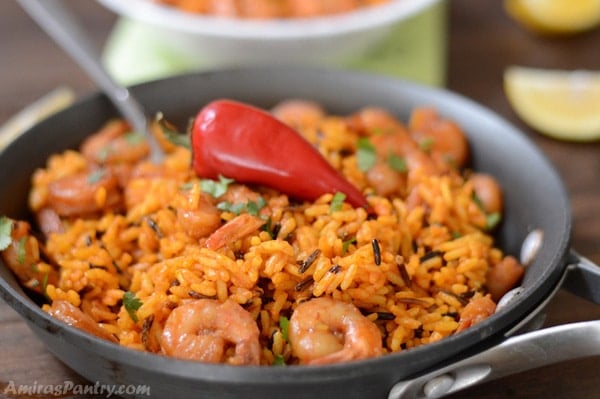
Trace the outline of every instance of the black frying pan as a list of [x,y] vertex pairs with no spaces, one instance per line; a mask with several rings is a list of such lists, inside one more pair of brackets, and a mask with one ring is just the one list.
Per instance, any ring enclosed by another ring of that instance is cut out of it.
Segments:
[[[461,359],[473,355],[482,357],[484,364],[497,362],[487,349],[492,348],[492,354],[511,344],[533,341],[539,346],[549,342],[546,336],[559,337],[562,331],[549,330],[506,339],[528,321],[557,288],[563,277],[568,275],[566,286],[577,288],[579,295],[600,299],[600,295],[586,288],[588,279],[599,279],[595,267],[570,251],[570,208],[565,190],[556,172],[539,150],[516,129],[493,113],[470,101],[448,92],[378,76],[334,70],[261,68],[202,73],[143,84],[132,89],[150,114],[160,111],[182,126],[209,100],[224,97],[237,99],[268,108],[283,99],[292,97],[312,99],[322,104],[332,113],[349,113],[367,105],[383,106],[406,120],[413,107],[424,105],[436,107],[443,116],[453,119],[464,128],[470,139],[473,168],[495,175],[505,190],[505,216],[498,235],[498,243],[506,252],[518,255],[523,241],[530,232],[537,229],[543,231],[543,242],[523,281],[520,295],[492,317],[466,331],[433,344],[374,359],[330,366],[238,367],[187,362],[126,349],[99,339],[67,326],[45,314],[21,289],[7,268],[0,262],[0,294],[25,320],[50,351],[75,371],[88,379],[108,384],[129,384],[150,386],[152,396],[184,398],[232,398],[237,397],[280,398],[310,397],[373,398],[386,397],[397,383],[420,375],[426,377],[395,386],[393,395],[404,393],[413,397],[432,392],[442,394],[467,385],[464,375],[451,369]],[[43,165],[49,154],[76,146],[117,112],[103,95],[94,95],[41,123],[21,136],[0,154],[0,213],[16,218],[29,217],[26,207],[29,180],[35,168]],[[483,367],[474,382],[495,376]],[[580,331],[580,326],[572,325],[565,330]],[[564,355],[568,357],[583,356],[586,352]],[[450,369],[428,373],[450,364]],[[507,351],[500,358],[511,357]],[[546,357],[545,364],[554,361]],[[490,370],[499,368],[492,364]]]

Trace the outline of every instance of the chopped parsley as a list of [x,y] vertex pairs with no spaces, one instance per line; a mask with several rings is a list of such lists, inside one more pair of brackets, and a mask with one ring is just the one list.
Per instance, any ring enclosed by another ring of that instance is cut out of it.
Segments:
[[265,223],[261,228],[261,230],[267,232],[270,236],[272,239],[276,239],[278,236],[279,232],[281,228],[281,224],[279,223],[273,223],[273,221],[271,217],[267,217]]
[[483,202],[479,196],[478,197],[474,191],[472,197],[472,198],[475,203],[479,208],[481,210],[486,214],[486,224],[485,228],[488,230],[493,230],[500,222],[502,217],[501,213],[497,212],[487,213]]
[[261,231],[263,231],[268,232],[272,239],[275,239],[276,236],[274,235],[272,230],[273,226],[273,222],[270,216],[266,220],[265,225],[264,223],[261,227]]
[[479,197],[474,191],[472,195],[472,200],[473,200],[480,210],[485,211],[485,209],[484,205],[482,201]]
[[104,176],[106,172],[106,170],[102,168],[100,168],[89,174],[87,180],[89,184],[94,184],[99,182]]
[[276,366],[284,366],[286,365],[284,357],[282,355],[276,354],[273,361],[273,365]]
[[284,316],[280,316],[279,320],[279,324],[281,332],[283,338],[286,342],[289,341],[289,320],[288,318]]
[[387,162],[390,167],[394,170],[398,172],[403,173],[407,172],[408,169],[407,164],[405,158],[399,156],[392,153],[390,153],[387,159]]
[[138,323],[138,318],[136,312],[143,304],[135,295],[133,292],[127,291],[123,296],[123,305],[131,318],[134,322]]
[[128,144],[133,145],[135,145],[140,144],[144,142],[145,138],[141,133],[135,131],[131,131],[124,135],[124,139],[126,140]]
[[217,209],[221,210],[222,211],[230,212],[236,215],[238,215],[242,213],[246,208],[246,204],[242,203],[238,203],[234,204],[228,201],[222,201],[224,202],[219,202],[217,205]]
[[12,240],[12,229],[13,221],[5,216],[0,216],[0,251],[6,249],[11,244]]
[[[280,316],[279,321],[279,326],[282,337],[285,342],[289,342],[289,319],[284,316]],[[277,366],[284,366],[286,365],[284,356],[280,354],[275,354],[274,359],[272,365]]]
[[349,246],[356,243],[357,241],[356,237],[352,237],[352,238],[345,240],[342,245],[343,245],[342,250],[343,250],[343,254],[345,254],[348,252]]
[[99,151],[97,155],[100,162],[103,163],[107,160],[108,156],[110,155],[111,149],[110,145],[104,145]]
[[371,129],[370,132],[373,135],[381,135],[393,133],[393,129],[380,127],[376,127]]
[[179,186],[179,190],[183,191],[187,191],[192,189],[196,183],[195,181],[192,181],[184,183]]
[[358,168],[362,171],[365,172],[372,168],[375,164],[377,159],[375,148],[368,138],[363,137],[358,140],[357,145],[356,159]]
[[26,251],[25,247],[27,240],[27,236],[23,236],[19,241],[16,249],[16,253],[18,262],[22,265],[25,263],[26,255]]
[[344,202],[346,198],[345,194],[341,192],[336,192],[333,196],[330,206],[330,213],[336,212],[341,210]]
[[219,175],[218,181],[213,180],[209,179],[203,179],[200,181],[201,189],[202,191],[211,195],[212,197],[217,198],[225,194],[230,184],[234,183],[234,179],[227,178],[221,175]]
[[242,214],[240,213],[245,212],[257,217],[261,209],[265,207],[267,203],[265,199],[260,196],[257,201],[250,200],[246,203],[236,203],[234,204],[228,201],[219,202],[216,207],[220,210],[233,213],[236,215]]
[[259,197],[257,201],[256,202],[251,200],[248,201],[246,205],[246,209],[248,213],[254,216],[258,216],[260,210],[265,207],[267,203],[265,199],[263,197]]
[[419,141],[419,146],[424,152],[429,153],[434,143],[433,137],[432,139],[430,136]]
[[486,215],[486,227],[488,230],[492,230],[500,223],[501,219],[501,214],[497,212],[495,212]]
[[160,128],[165,138],[171,143],[177,146],[181,146],[190,149],[191,147],[191,140],[189,134],[183,134],[177,131],[168,124],[165,120],[163,114],[159,112],[156,116],[155,121]]
[[44,274],[42,282],[42,291],[43,295],[47,297],[48,299],[47,292],[47,287],[48,283],[49,273],[45,273],[47,274]]

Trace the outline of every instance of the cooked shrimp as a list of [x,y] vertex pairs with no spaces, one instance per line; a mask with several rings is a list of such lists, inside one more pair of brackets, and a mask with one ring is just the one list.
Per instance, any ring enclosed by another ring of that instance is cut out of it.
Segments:
[[[195,360],[204,362],[219,363],[223,362],[235,365],[258,365],[260,361],[259,329],[251,314],[235,302],[229,299],[222,303],[216,300],[208,299],[200,299],[189,302],[174,309],[169,316],[166,321],[161,338],[161,346],[165,355],[182,359]],[[234,346],[233,355],[227,352],[230,345]]]
[[486,278],[486,286],[493,300],[497,302],[509,291],[516,286],[523,276],[525,272],[525,268],[512,256],[506,256],[499,262],[493,265],[488,271]]
[[59,233],[64,231],[64,227],[60,218],[60,217],[52,208],[46,207],[38,211],[36,215],[36,220],[39,227],[44,236],[44,237],[48,238],[51,234],[55,233]]
[[357,131],[362,135],[374,135],[401,132],[406,132],[406,128],[392,115],[385,109],[377,107],[366,107],[349,116],[346,121],[350,129]]
[[460,318],[456,332],[462,331],[484,320],[495,313],[496,305],[489,295],[481,296],[481,295],[473,297],[460,313]]
[[237,216],[219,228],[210,235],[205,243],[205,247],[215,250],[224,246],[229,242],[241,239],[257,231],[265,222],[259,218],[246,213],[244,213]]
[[503,208],[503,204],[502,191],[499,184],[493,176],[482,173],[475,173],[470,176],[469,180],[473,186],[474,192],[486,213],[494,213],[501,212]]
[[468,140],[458,125],[450,120],[442,119],[434,108],[417,108],[412,112],[409,124],[410,135],[422,146],[427,148],[433,159],[441,166],[445,165],[453,167],[460,167],[465,165],[469,156],[469,149]]
[[[367,172],[367,179],[379,195],[387,195],[393,193],[401,194],[410,188],[415,176],[420,173],[431,175],[439,173],[436,163],[420,148],[418,144],[409,134],[405,126],[395,117],[386,110],[376,107],[367,107],[349,117],[347,121],[348,127],[362,135],[367,135],[377,154],[377,161],[373,168]],[[390,167],[390,157],[395,157],[397,161],[405,163],[405,170],[395,170]]]
[[122,120],[114,120],[107,124],[99,131],[85,140],[82,144],[80,150],[83,155],[90,161],[97,164],[105,164],[134,163],[147,157],[151,151],[148,143],[140,133],[133,133],[127,123]]
[[208,236],[221,226],[221,221],[220,212],[210,199],[207,194],[201,192],[192,210],[187,207],[179,208],[177,210],[177,217],[178,221],[190,237],[197,239]]
[[44,294],[46,284],[57,284],[59,277],[58,272],[49,264],[41,260],[41,245],[36,238],[32,235],[29,223],[22,221],[13,221],[11,229],[11,244],[0,253],[4,262],[15,274],[21,283],[28,288],[36,292]]
[[115,336],[105,330],[90,316],[86,314],[77,307],[64,300],[54,300],[47,311],[51,316],[64,322],[69,325],[87,332],[100,338],[114,342],[118,342]]
[[260,199],[260,194],[250,189],[248,186],[240,184],[233,184],[228,187],[227,191],[223,195],[219,197],[219,201],[224,201],[228,202],[232,204],[246,204],[250,201],[256,202]]
[[406,185],[406,174],[400,173],[389,166],[387,162],[382,162],[378,162],[366,172],[366,176],[367,180],[372,187],[374,187],[378,195],[383,196],[389,196],[394,194],[403,195]]
[[114,173],[109,169],[97,169],[93,171],[80,173],[63,177],[50,183],[48,187],[48,206],[52,208],[58,215],[67,217],[76,216],[82,216],[96,213],[102,211],[114,210],[122,205],[122,197],[118,180]]
[[289,339],[294,353],[303,364],[328,364],[368,358],[377,356],[383,353],[382,344],[382,336],[377,326],[363,315],[354,305],[326,297],[321,297],[301,303],[294,311],[290,319],[289,330]]
[[419,173],[423,173],[427,175],[434,175],[439,173],[439,169],[436,164],[405,131],[400,131],[390,134],[381,134],[375,135],[370,138],[371,142],[376,149],[378,158],[382,160],[388,160],[391,154],[405,160],[409,181],[410,183],[411,177]]
[[271,113],[277,118],[289,125],[293,127],[315,127],[325,116],[325,112],[321,106],[315,102],[304,100],[288,100],[280,103],[271,109]]

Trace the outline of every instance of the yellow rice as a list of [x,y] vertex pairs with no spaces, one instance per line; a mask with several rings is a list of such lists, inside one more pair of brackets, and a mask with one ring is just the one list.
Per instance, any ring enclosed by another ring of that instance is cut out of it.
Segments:
[[[250,187],[267,201],[271,225],[279,225],[277,237],[263,230],[231,242],[217,250],[203,248],[204,239],[193,239],[177,219],[177,210],[195,206],[201,193],[198,181],[190,169],[190,152],[181,147],[168,154],[162,166],[163,177],[132,179],[125,188],[126,210],[119,213],[106,213],[97,217],[71,220],[65,233],[51,235],[46,244],[47,251],[60,267],[60,279],[57,285],[48,285],[46,293],[50,300],[63,299],[79,307],[119,340],[122,346],[159,353],[161,348],[150,340],[144,322],[150,318],[158,325],[163,324],[172,309],[196,297],[234,300],[250,312],[259,326],[262,347],[261,364],[272,364],[277,357],[294,364],[289,342],[285,341],[280,324],[280,317],[289,317],[297,304],[313,297],[328,296],[352,303],[380,327],[385,352],[396,352],[439,340],[454,333],[458,325],[457,318],[470,295],[485,294],[486,272],[504,256],[485,229],[485,213],[473,202],[473,188],[457,173],[418,177],[417,185],[424,204],[409,208],[404,198],[380,198],[368,187],[365,175],[356,165],[355,152],[358,135],[347,127],[342,117],[328,116],[319,125],[320,141],[310,128],[306,134],[329,160],[368,195],[369,202],[378,212],[378,217],[370,217],[364,209],[355,209],[345,203],[340,211],[331,211],[332,194],[325,194],[312,203],[295,203],[284,194],[258,187]],[[84,169],[85,161],[80,153],[67,151],[50,158],[47,167],[34,175],[30,204],[35,212],[44,204],[48,183],[58,177]],[[135,323],[121,303],[125,291],[131,291],[142,303]],[[303,273],[298,266],[316,250],[321,253]],[[378,240],[381,250],[381,264],[375,264],[372,239]],[[236,215],[222,210],[222,221],[230,220]],[[98,192],[95,198],[101,204],[106,193]],[[401,269],[405,270],[411,281],[408,285]],[[432,250],[442,256],[426,257]],[[160,234],[150,226],[149,219],[157,226]]]

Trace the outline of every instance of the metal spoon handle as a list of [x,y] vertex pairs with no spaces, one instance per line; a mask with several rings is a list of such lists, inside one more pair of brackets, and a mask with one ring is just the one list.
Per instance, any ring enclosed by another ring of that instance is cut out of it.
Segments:
[[87,35],[71,12],[66,8],[61,0],[18,0],[22,7],[54,41],[60,45],[66,53],[71,56],[109,98],[137,132],[147,135],[154,159],[161,151],[155,139],[148,131],[147,119],[142,107],[130,93],[128,89],[117,84],[111,77],[103,66],[100,59]]

